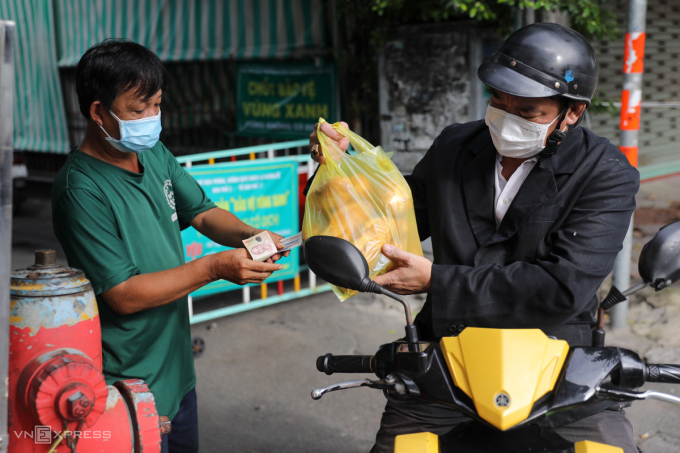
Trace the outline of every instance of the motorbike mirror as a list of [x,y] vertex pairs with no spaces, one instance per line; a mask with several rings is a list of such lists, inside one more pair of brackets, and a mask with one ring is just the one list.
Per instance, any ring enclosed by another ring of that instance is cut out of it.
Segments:
[[[643,282],[623,291],[621,291],[613,285],[606,297],[599,306],[603,310],[607,310],[617,304],[626,300],[628,296],[650,286],[659,291],[669,286],[680,279],[680,221],[676,221],[661,228],[657,233],[642,249],[638,263],[639,272]],[[603,323],[603,314],[598,311],[598,325],[601,330]]]
[[407,325],[405,329],[409,350],[413,352],[418,350],[418,338],[416,326],[414,326],[409,303],[403,297],[384,288],[372,281],[369,276],[369,269],[367,261],[359,249],[344,239],[328,236],[314,236],[307,239],[304,244],[304,255],[309,268],[318,276],[327,282],[339,287],[364,292],[370,292],[385,295],[401,303],[404,307]]
[[304,246],[304,255],[309,268],[322,279],[339,287],[360,291],[367,289],[367,283],[370,283],[368,263],[363,255],[354,245],[343,239],[329,236],[313,236],[306,240]]
[[680,279],[680,221],[676,221],[661,228],[657,234],[643,247],[639,260],[638,270],[643,281],[653,287],[658,291],[669,286]]

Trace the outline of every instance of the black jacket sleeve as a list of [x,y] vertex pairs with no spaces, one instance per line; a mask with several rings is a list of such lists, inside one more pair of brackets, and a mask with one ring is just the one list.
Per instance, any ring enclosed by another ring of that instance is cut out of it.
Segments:
[[304,189],[303,190],[303,195],[306,196],[307,196],[308,193],[315,178],[318,171],[319,167],[317,167],[314,173],[308,180]]
[[431,165],[434,159],[433,157],[434,151],[439,145],[441,134],[434,142],[423,158],[416,165],[411,175],[404,176],[409,185],[412,195],[416,221],[421,242],[425,240],[431,236],[429,221],[427,198],[428,177],[431,177]]

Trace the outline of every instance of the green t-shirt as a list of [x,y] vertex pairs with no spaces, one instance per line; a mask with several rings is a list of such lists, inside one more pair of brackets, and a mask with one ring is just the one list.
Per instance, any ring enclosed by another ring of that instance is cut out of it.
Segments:
[[69,265],[83,270],[92,285],[97,298],[102,331],[104,373],[108,384],[123,379],[138,378],[146,381],[155,397],[158,413],[173,418],[178,411],[180,400],[196,385],[187,301],[185,297],[163,306],[127,315],[120,315],[113,311],[99,295],[135,275],[166,270],[185,264],[180,231],[199,213],[215,207],[198,184],[177,162],[174,156],[160,142],[151,149],[138,155],[143,171],[138,174],[107,163],[76,149],[70,153],[64,166],[57,175],[52,191],[53,221],[55,233],[65,252]]

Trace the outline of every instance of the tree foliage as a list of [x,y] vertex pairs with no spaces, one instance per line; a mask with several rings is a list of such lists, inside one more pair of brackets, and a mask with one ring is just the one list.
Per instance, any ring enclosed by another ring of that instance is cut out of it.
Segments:
[[497,26],[499,30],[506,33],[512,31],[515,12],[530,8],[536,11],[558,11],[570,14],[571,27],[590,39],[614,38],[618,32],[616,23],[612,13],[601,8],[605,0],[417,0],[372,0],[371,10],[380,17],[389,18],[391,22],[412,23],[436,22],[467,18],[490,23]]

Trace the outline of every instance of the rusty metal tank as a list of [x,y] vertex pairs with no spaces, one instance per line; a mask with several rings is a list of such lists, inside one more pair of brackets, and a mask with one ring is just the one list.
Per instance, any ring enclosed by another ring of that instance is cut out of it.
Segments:
[[9,384],[8,389],[9,452],[46,452],[56,445],[56,452],[72,451],[71,447],[76,446],[78,452],[102,452],[160,451],[161,421],[156,411],[154,398],[144,381],[131,379],[107,386],[102,370],[101,328],[95,295],[89,282],[82,271],[57,264],[55,251],[51,250],[36,251],[36,263],[24,270],[18,270],[11,275]]

